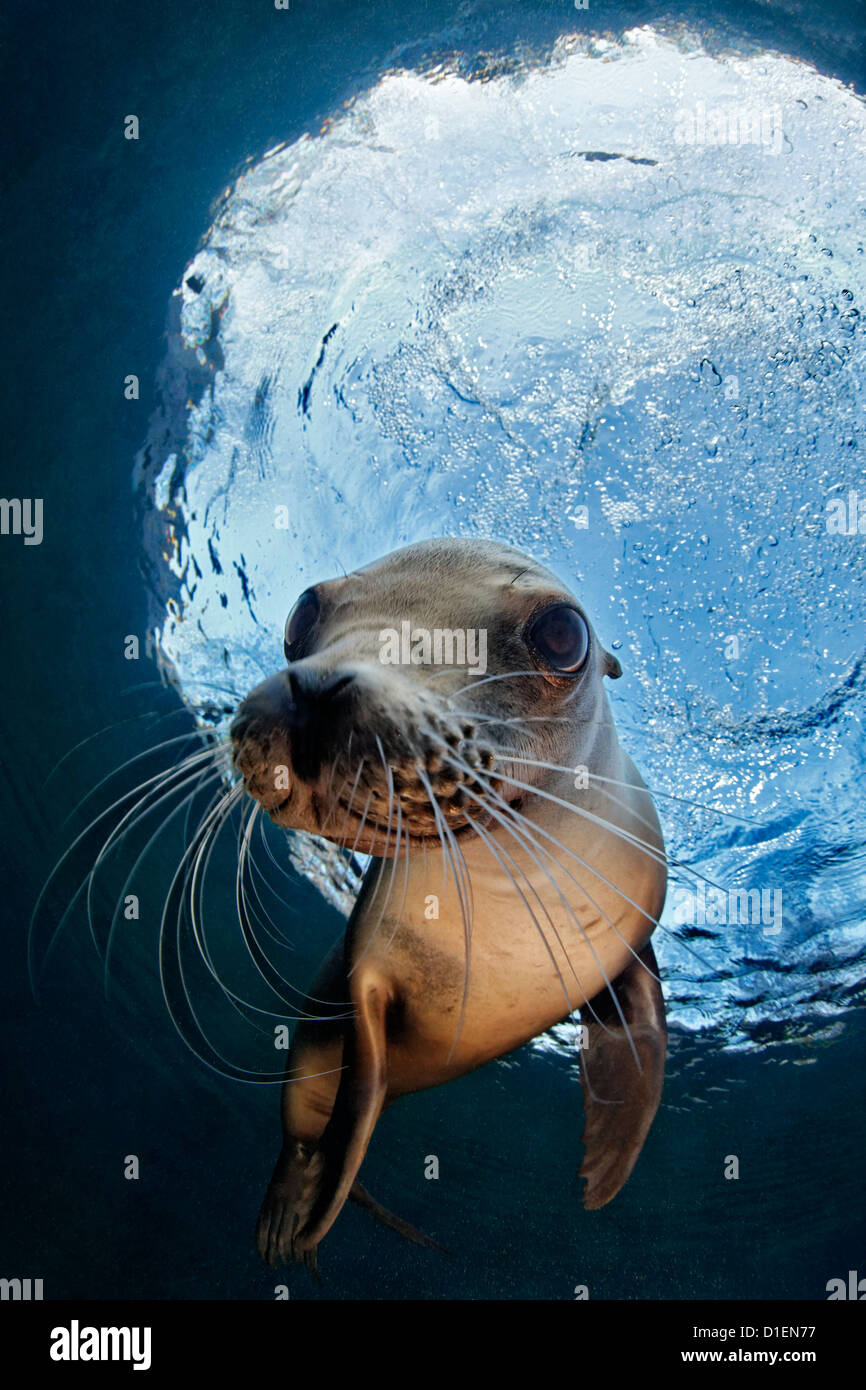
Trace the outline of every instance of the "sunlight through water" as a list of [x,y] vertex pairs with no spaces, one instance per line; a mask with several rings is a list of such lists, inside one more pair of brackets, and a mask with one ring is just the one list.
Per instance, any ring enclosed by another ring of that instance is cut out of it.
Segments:
[[[622,739],[653,789],[746,818],[731,820],[658,795],[670,854],[725,888],[781,892],[781,918],[720,925],[674,877],[658,944],[672,1023],[691,1031],[715,1028],[732,1048],[827,1035],[862,987],[866,907],[863,588],[866,488],[860,458],[866,372],[863,337],[866,119],[862,102],[837,82],[780,55],[709,57],[695,39],[666,40],[643,28],[616,42],[567,38],[544,63],[464,78],[449,67],[388,73],[315,134],[269,152],[230,186],[173,299],[160,403],[138,462],[160,655],[192,707],[211,720],[282,662],[283,621],[300,590],[414,540],[441,534],[495,537],[530,551],[577,592],[625,669],[611,696]],[[538,1044],[570,1052],[566,1024]]]

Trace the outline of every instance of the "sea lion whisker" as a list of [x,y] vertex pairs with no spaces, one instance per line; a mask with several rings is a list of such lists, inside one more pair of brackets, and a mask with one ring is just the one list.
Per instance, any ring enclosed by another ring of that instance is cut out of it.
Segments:
[[[269,880],[256,859],[255,846],[251,839],[245,851],[251,874],[257,877],[262,887],[266,889],[283,909],[296,914],[297,910]],[[254,885],[254,891],[269,919],[277,930],[280,941],[289,950],[295,950],[294,943],[280,931]],[[273,865],[280,871],[281,867],[264,839],[261,815],[252,817],[259,827],[260,835],[259,840]],[[258,812],[262,809],[257,807]]]
[[[182,777],[194,770],[196,780],[206,773],[208,760],[203,754],[194,755],[176,767],[167,771],[164,777],[131,807],[110,831],[89,871],[86,903],[91,935],[98,954],[102,955],[96,941],[92,905],[92,898],[96,875],[101,864],[146,817],[183,783],[168,786],[178,776]],[[147,804],[153,794],[163,792],[154,803]]]
[[[515,763],[549,768],[550,770],[574,773],[573,768],[553,764],[521,757],[504,750],[502,756],[495,756],[495,761]],[[639,821],[650,829],[654,829],[654,822],[641,814],[627,803],[602,787],[598,787],[600,794],[613,801],[615,805],[627,810],[632,817]],[[588,779],[592,781],[596,780],[593,774],[587,772]],[[622,784],[627,786],[632,784]]]
[[[86,794],[64,818],[60,828],[64,828],[86,802],[92,799],[107,782],[136,763],[174,745],[186,742],[195,737],[214,738],[211,730],[193,730],[184,734],[176,736],[141,752],[114,768],[93,787]],[[173,770],[182,765],[175,763],[167,771]],[[139,785],[145,786],[151,778]],[[210,749],[211,753],[216,749]]]
[[[259,824],[260,840],[273,867],[295,887],[294,880],[278,861],[266,839],[264,821],[261,806],[255,806],[252,819]],[[281,905],[297,915],[298,909],[279,894],[263,875],[261,869],[254,863],[251,839],[248,850],[248,862],[255,869],[264,885],[277,897]],[[314,1003],[331,1005],[336,1002],[332,1000],[325,1000],[311,994],[306,990],[300,991],[286,979],[286,984],[297,993]],[[295,950],[294,944],[280,932],[269,913],[269,919],[279,933],[280,943],[289,950]],[[350,1007],[351,1001],[337,1001],[340,1007]]]
[[152,710],[147,710],[108,725],[86,736],[69,749],[55,764],[42,783],[40,791],[44,793],[52,780],[63,766],[80,750],[96,739],[114,730],[142,720],[150,720],[156,724],[182,713],[189,718],[189,711],[186,707],[180,706],[160,714]]
[[603,787],[598,787],[597,791],[618,807],[625,810],[636,820],[652,831],[654,828],[654,823],[647,817],[638,812],[635,808],[629,806],[628,802]]
[[[185,847],[190,843],[190,826],[195,802],[192,798],[189,803],[184,821],[182,836],[182,841]],[[223,781],[230,779],[231,769],[230,760],[226,766],[220,767],[220,749],[214,751],[214,771],[218,772]]]
[[388,816],[385,846],[375,892],[378,896],[381,889],[388,860],[388,850],[390,846],[393,815],[395,805],[397,818],[396,833],[397,850],[392,858],[391,872],[385,896],[376,925],[373,929],[348,974],[353,974],[372,946],[378,934],[387,911],[394,885],[402,822],[402,811],[399,797],[395,797],[393,774],[385,756],[380,737],[376,735],[376,742],[386,779],[388,790]]
[[504,779],[512,785],[558,805],[585,819],[610,831],[625,842],[639,849],[657,863],[673,862],[662,856],[655,846],[619,826],[580,807],[537,786],[524,783],[510,775],[504,774]]
[[438,822],[434,815],[434,824],[440,845],[440,857],[442,873],[442,877],[441,896],[444,898],[447,894],[449,869],[444,838]]
[[[764,829],[764,823],[760,820],[725,811],[718,807],[692,799],[665,792],[656,787],[646,787],[653,796],[657,796],[712,813],[721,817]],[[504,749],[492,751],[502,754],[507,760],[545,768],[566,773],[574,772],[574,768],[547,762],[514,756]],[[634,784],[588,772],[589,780],[628,789]]]
[[[489,780],[483,776],[481,769],[475,768],[451,752],[445,750],[444,757],[455,766],[460,768],[473,780],[487,792],[488,796],[498,802],[506,815],[511,815],[515,810],[495,789]],[[513,838],[517,838],[512,828],[501,813],[497,813],[490,803],[473,791],[471,786],[463,783],[463,792],[468,795],[485,811],[500,823]],[[582,984],[559,933],[541,898],[528,876],[524,874],[525,880],[537,898],[550,923],[552,929],[568,963],[579,989],[583,990]],[[582,934],[584,930],[560,892],[560,896],[573,917]],[[534,860],[539,868],[553,881],[540,864]]]
[[89,834],[108,816],[132,797],[139,797],[132,809],[144,803],[152,790],[157,789],[178,775],[186,772],[197,766],[203,766],[206,761],[206,754],[210,757],[210,750],[198,750],[200,751],[146,779],[120,796],[106,808],[95,816],[81,831],[58,862],[57,869],[61,866],[67,856],[75,849],[79,842]]
[[[399,910],[395,915],[395,923],[384,949],[386,953],[391,946],[402,919],[408,891],[410,860],[410,833],[407,823],[405,837],[405,865],[403,891]],[[395,865],[400,852],[400,845],[398,841]]]
[[[388,818],[385,825],[385,846],[381,858],[375,892],[379,893],[385,876],[385,866],[388,861],[388,850],[391,843],[391,829],[393,817],[393,777],[380,740],[377,736],[379,758],[385,770],[385,783],[388,788]],[[373,834],[371,845],[375,844],[379,826],[378,820]],[[367,800],[367,806],[373,794],[372,787]]]
[[[447,891],[448,879],[448,867],[446,857],[446,848],[444,838],[437,818],[434,812],[434,824],[439,842],[440,850],[440,856],[442,868],[442,880],[441,895],[444,899]],[[422,839],[423,862],[426,872],[426,843]]]
[[[183,921],[188,918],[194,941],[205,966],[226,997],[230,995],[215,969],[200,921],[197,887],[203,858],[206,864],[211,850],[218,840],[220,832],[239,797],[240,786],[236,785],[218,795],[209,805],[200,821],[193,844],[189,848],[189,862],[185,871],[178,913],[178,933]],[[178,958],[181,974],[184,980],[180,950],[178,935]]]
[[539,788],[523,783],[512,777],[505,777],[509,783],[554,802],[582,817],[610,831],[625,842],[633,845],[655,862],[663,865],[678,868],[722,892],[727,892],[721,884],[682,861],[666,855],[639,837],[588,811]]
[[[578,988],[583,992],[583,987],[569,954],[542,898],[526,871],[519,868],[513,857],[500,844],[499,849],[508,861],[521,876],[534,896],[547,919],[567,962]],[[520,843],[502,815],[496,812],[479,796],[467,788],[468,793],[486,813],[492,816]],[[564,980],[560,976],[568,1006],[569,1013],[574,1011]],[[548,952],[559,975],[558,967],[552,952],[548,945]],[[481,833],[477,823],[473,822],[477,833]]]
[[[448,848],[449,859],[464,921],[464,926],[467,933],[471,931],[471,883],[467,886],[464,876],[469,877],[464,858],[451,831],[439,807],[438,802],[425,770],[417,761],[414,766],[427,794],[437,825],[441,824],[441,828],[447,840],[447,846],[443,843],[443,848]],[[462,868],[458,871],[455,852],[459,853]],[[470,905],[470,910],[467,915],[467,900]]]
[[[171,884],[164,906],[160,928],[160,972],[166,1006],[181,1038],[206,1064],[225,1074],[233,1074],[233,1069],[226,1058],[207,1039],[193,1006],[183,967],[181,933],[184,921],[188,919],[198,951],[208,971],[230,1003],[241,1012],[215,970],[204,937],[199,933],[195,899],[196,887],[195,874],[200,866],[202,854],[212,840],[216,840],[228,813],[243,789],[238,784],[212,799],[197,828],[193,842],[185,851]],[[179,978],[189,1012],[200,1035],[223,1064],[222,1068],[215,1067],[192,1044],[176,1018],[170,1002],[165,984],[165,956],[164,945],[167,938],[165,931],[169,906],[178,878],[183,872],[183,879],[179,903],[175,919],[175,950]]]
[[[344,778],[336,797],[331,801],[331,791],[338,761],[335,758],[332,762],[323,800],[329,808],[328,812],[322,824],[323,833],[332,818],[342,792],[348,780],[348,775]],[[347,762],[351,754],[351,747],[354,731],[350,729],[346,752]]]
[[[197,778],[196,784],[180,804],[170,812],[160,824],[145,846],[129,875],[119,901],[122,904],[126,894],[126,887],[130,884],[139,864],[170,822],[186,805],[187,811],[185,824],[188,825],[189,815],[196,798],[200,794],[207,782],[213,777],[222,778],[222,773],[216,768],[209,773],[205,772]],[[113,917],[106,949],[104,979],[104,987],[107,998],[109,989],[109,958],[115,926],[115,922],[119,908],[119,904]],[[205,813],[217,802],[224,793],[218,791],[212,796]]]
[[[43,958],[43,968],[66,919],[82,891],[86,888],[86,915],[90,936],[97,954],[102,960],[102,954],[97,937],[93,905],[93,891],[99,867],[112,852],[119,847],[126,835],[139,825],[160,804],[192,781],[198,784],[206,771],[206,767],[192,767],[187,763],[168,771],[155,780],[155,785],[145,792],[110,830],[88,872],[71,898],[55,929]],[[98,824],[99,816],[82,833],[82,837],[88,834]],[[151,796],[157,796],[157,800],[149,803]]]
[[[465,889],[468,906],[470,923],[474,915],[474,898],[470,874],[460,847],[447,825],[447,821],[443,818],[442,823],[450,842],[460,859],[461,866],[460,875]],[[423,768],[416,761],[415,768],[418,773],[434,811],[434,819],[438,809],[438,803],[435,794]],[[424,731],[431,740],[438,743],[444,755],[449,752],[449,745],[431,729],[425,727]]]
[[[264,818],[261,814],[261,806],[255,808],[254,818],[258,820],[261,841],[274,867],[294,886],[294,882],[290,876],[279,863],[267,842],[264,832]],[[325,1000],[311,994],[307,991],[295,990],[313,1003],[331,1005],[336,1002],[339,1007],[351,1007],[351,1001],[347,1000],[343,1001]],[[298,909],[277,894],[273,886],[263,879],[267,887],[278,897],[282,905],[297,915]],[[291,950],[295,950],[294,943],[283,937],[286,946]],[[249,863],[253,862],[250,848]],[[286,981],[291,989],[297,988]],[[262,871],[258,869],[260,876]]]
[[373,792],[371,787],[368,793],[365,805],[355,837],[352,848],[349,855],[343,875],[338,886],[341,891],[344,888],[347,881],[356,850],[365,825]]
[[546,672],[535,669],[518,670],[490,675],[468,683],[454,691],[449,698],[449,701],[465,691],[491,683],[523,676],[533,676],[547,679]]
[[[180,698],[185,700],[178,683],[163,679],[154,679],[127,687],[120,693],[124,696],[146,689],[156,688],[177,694]],[[192,685],[218,691],[231,697],[236,703],[242,698],[234,688],[196,676]],[[256,664],[262,669],[261,662],[256,659]]]
[[[261,922],[262,927],[268,937],[282,948],[291,951],[295,949],[294,944],[283,934],[261,895],[256,879],[256,875],[264,887],[268,889],[282,906],[286,906],[284,899],[270,883],[255,860],[252,848],[252,833],[261,807],[254,802],[239,849],[238,860],[241,867],[243,882],[248,875],[250,886],[260,909],[266,920]],[[247,898],[248,907],[253,906]],[[258,909],[255,916],[259,916]]]
[[[398,923],[403,917],[408,893],[410,870],[410,861],[411,857],[410,846],[410,833],[408,824],[407,822],[405,838],[404,871],[404,881],[399,912],[397,913]],[[395,928],[390,937],[389,944],[393,938],[397,928]]]
[[[152,834],[139,854],[126,878],[111,920],[106,944],[104,960],[104,988],[105,998],[109,997],[111,951],[122,907],[126,899],[128,891],[140,866],[167,826],[182,809],[187,808],[187,817],[195,801],[207,784],[215,779],[220,779],[222,775],[218,769],[214,769],[209,772],[205,772],[197,778],[196,783],[183,799],[178,806],[173,809]],[[163,800],[174,794],[174,789],[168,792],[150,809],[154,810]]]
[[198,909],[203,902],[203,887],[210,856],[224,825],[228,823],[234,807],[241,799],[242,786],[237,784],[225,791],[206,813],[199,825],[198,843],[190,859],[184,882],[183,909],[188,912],[195,940],[203,959],[210,969],[213,977],[217,979],[203,930],[199,931],[201,916]]
[[[449,843],[448,856],[454,883],[460,905],[464,931],[464,985],[455,1036],[448,1054],[449,1061],[454,1057],[464,1025],[470,980],[472,922],[467,910],[462,873],[458,869],[456,859],[456,841],[441,812],[433,789],[421,764],[416,761],[415,768],[428,796],[442,841],[443,856],[447,850],[443,833]],[[461,853],[460,858],[465,871],[465,861]]]
[[466,943],[465,954],[464,989],[460,1015],[453,1045],[449,1055],[453,1056],[462,1034],[470,983],[470,966],[472,931],[474,919],[474,897],[471,877],[461,845],[451,833],[449,827],[449,834],[453,847],[453,851],[460,863],[461,878],[465,887],[468,904],[468,915],[465,919],[465,939]]
[[[301,994],[271,963],[258,943],[251,920],[251,911],[269,936],[268,931],[246,893],[246,874],[248,835],[252,831],[253,815],[248,815],[246,806],[242,806],[239,820],[237,858],[235,880],[237,913],[243,940],[249,956],[264,981],[282,1003],[288,1003],[281,991],[259,966],[256,951],[281,983]],[[212,856],[222,828],[233,812],[234,805],[226,803],[194,861],[188,900],[195,938],[216,979],[217,975],[205,938],[203,904],[205,883]],[[224,988],[222,980],[218,980],[226,996],[239,1013],[243,1012],[233,998],[233,992]],[[253,1020],[249,1020],[259,1032],[265,1032]],[[269,1017],[280,1016],[269,1011]],[[251,939],[257,950],[252,950]],[[277,943],[279,938],[271,937]]]
[[[36,900],[29,920],[27,934],[27,956],[29,981],[34,998],[38,997],[35,956],[35,931],[38,917],[45,899],[69,859],[96,827],[134,795],[167,774],[160,774],[158,778],[152,778],[124,794],[98,815],[77,835],[61,856],[48,876]],[[88,881],[89,872],[84,877],[69,902],[54,930],[42,959],[43,968],[52,947],[68,915]]]
[[460,842],[455,839],[454,846],[456,853],[459,858],[461,866],[461,874],[465,882],[466,888],[470,921],[474,920],[474,895],[471,876]]
[[[689,806],[737,823],[762,829],[766,828],[765,823],[755,818],[751,818],[725,811],[718,807],[691,799],[664,792],[656,788],[647,786],[647,790],[654,796]],[[594,774],[590,774],[590,780],[609,783],[625,789],[630,785],[618,780],[600,777]],[[607,793],[612,797],[613,793]]]
[[[281,990],[260,966],[260,959],[277,978],[279,986],[283,986],[305,999],[304,991],[300,990],[277,969],[268,957],[256,936],[253,925],[253,917],[270,940],[282,948],[292,949],[292,945],[282,934],[264,903],[251,871],[249,875],[250,884],[260,906],[274,930],[270,930],[246,891],[247,869],[257,869],[249,849],[258,806],[253,806],[252,812],[244,822],[245,809],[240,816],[240,828],[242,832],[235,877],[235,899],[240,929],[247,952],[260,975],[282,1004],[287,1002]],[[203,878],[207,871],[207,864],[203,870]],[[272,1012],[271,1017],[279,1017]]]
[[[110,830],[88,874],[87,913],[93,937],[93,927],[91,906],[97,871],[104,860],[121,846],[126,837],[139,827],[167,797],[173,795],[185,785],[194,782],[199,786],[212,770],[223,775],[205,749],[200,754],[194,755],[156,777],[153,782]],[[188,812],[194,804],[194,800],[189,803]]]
[[[497,849],[493,840],[479,825],[467,817],[479,836],[496,859],[500,866],[509,878],[524,904],[537,929],[550,958],[564,993],[568,1018],[575,1012],[571,999],[555,958],[542,928],[513,875],[500,856],[500,852],[513,864],[513,860],[501,846]],[[590,1000],[586,1000],[586,1006],[601,1029],[608,1033],[612,1032],[599,1017]],[[583,1073],[586,1085],[593,1100],[598,1099],[591,1086],[585,1067]],[[528,885],[532,886],[527,874],[521,873]],[[533,887],[536,896],[542,901]],[[631,1032],[626,1028],[629,1037]],[[545,910],[550,921],[549,913]]]
[[126,687],[118,692],[121,698],[127,698],[131,695],[146,690],[153,689],[167,692],[170,691],[181,697],[179,686],[160,678],[135,683]]
[[[669,878],[677,879],[680,875],[675,871],[680,870],[683,874],[688,874],[723,893],[727,891],[721,884],[685,862],[665,853],[665,863],[669,871]],[[648,852],[647,843],[632,833],[616,827],[615,833],[619,834],[621,838]],[[582,808],[573,807],[578,813],[594,819],[607,828],[613,828],[610,822],[596,817]],[[620,806],[626,805],[613,795],[600,789],[603,794]],[[686,882],[692,881],[686,878]]]
[[[172,903],[182,879],[184,893],[189,873],[189,859],[196,845],[192,845],[185,852],[175,872],[164,903],[159,932],[159,959],[160,981],[166,1009],[179,1036],[189,1050],[210,1070],[217,1074],[249,1084],[285,1084],[287,1079],[284,1073],[265,1073],[236,1066],[229,1062],[209,1040],[193,1007],[183,967],[180,940],[181,927],[184,917],[184,899],[182,895],[175,918],[173,941],[179,981],[189,1015],[197,1032],[197,1037],[218,1061],[219,1066],[198,1046],[192,1041],[178,1016],[169,994],[167,977],[170,961],[167,929]],[[240,797],[243,789],[240,784],[225,794],[229,798]],[[247,1003],[248,1007],[260,1013],[268,1012]],[[225,991],[225,986],[217,979],[218,986]],[[282,1015],[270,1014],[275,1018]]]
[[[268,938],[283,949],[293,949],[288,940],[284,938],[260,894],[256,880],[257,873],[268,887],[267,881],[255,861],[251,848],[251,839],[259,806],[255,801],[241,807],[238,834],[236,876],[236,895],[239,888],[248,915],[253,914]],[[253,903],[247,888],[248,884],[258,906]]]
[[347,836],[349,823],[359,782],[365,764],[365,760],[363,757],[359,762],[350,794],[346,806],[346,810],[341,833],[337,840],[338,844],[345,849],[345,841]]
[[[467,822],[474,830],[476,834],[496,860],[512,884],[537,930],[540,938],[550,959],[562,989],[566,1004],[566,1008],[569,1015],[574,1012],[567,986],[546,936],[532,908],[520,887],[514,874],[505,861],[514,864],[512,857],[487,834],[486,830],[467,813],[465,813]],[[528,886],[532,887],[523,871],[519,871],[526,881]]]
[[[530,822],[534,834],[543,836],[556,846],[565,854],[574,859],[612,890],[626,902],[637,910],[659,929],[670,936],[693,955],[705,969],[712,971],[713,967],[690,944],[635,902],[620,888],[593,866],[583,859],[545,828]],[[583,884],[572,875],[560,861],[559,866],[564,874],[571,879],[582,892],[587,892]],[[641,961],[642,968],[658,980],[645,962]],[[512,814],[521,815],[511,806]],[[632,955],[638,954],[630,947]]]
[[[541,853],[545,853],[559,869],[563,868],[553,855],[543,849],[525,828],[520,835],[515,825],[527,826],[526,818],[509,808],[514,817],[514,824],[505,824],[505,828],[526,851],[551,884],[589,949],[605,983],[621,1021],[639,1073],[642,1069],[630,1029],[613,985],[586,931],[574,910],[549,872],[528,846],[534,843]],[[624,944],[628,944],[614,926],[611,920],[586,890],[582,889],[588,899]],[[589,997],[586,993],[583,1007],[587,1008],[604,1032],[612,1032],[598,1016]],[[629,947],[636,959],[638,954]]]
[[[228,822],[239,800],[235,793],[243,788],[234,788],[225,794],[210,816],[210,823],[205,827],[198,850],[191,861],[184,901],[197,947],[209,972],[231,1005],[246,1019],[245,1009],[269,1018],[282,1017],[280,1013],[259,1007],[244,999],[226,986],[216,970],[204,932],[203,901],[204,886],[210,862],[223,827]],[[278,987],[259,969],[261,977],[282,1004],[289,1004]],[[245,943],[249,951],[249,944],[244,928],[249,923],[245,916],[246,905],[241,897],[239,908],[239,916]],[[303,997],[303,992],[282,977],[279,970],[267,963],[281,983]],[[246,1018],[260,1032],[266,1032],[255,1021]],[[254,966],[259,967],[254,953],[250,951]],[[311,1017],[304,1010],[298,1017]],[[239,875],[236,871],[236,894]]]
[[[250,883],[261,911],[273,928],[272,932],[257,910],[253,908],[255,914],[267,936],[282,948],[291,951],[295,951],[295,945],[281,930],[263,900],[256,884],[254,875],[258,875],[261,882],[277,899],[281,906],[296,911],[277,891],[268,881],[255,861],[252,849],[252,828],[257,818],[261,828],[260,806],[255,806],[251,815],[241,852],[244,867],[248,867],[250,871]],[[287,978],[280,975],[284,983],[296,993],[307,999],[312,998],[307,992],[299,989]],[[276,867],[281,868],[266,844],[264,844]],[[313,998],[312,1002],[320,1003],[332,1002]],[[246,904],[248,909],[254,907],[247,897]]]
[[[708,971],[712,973],[714,967],[693,947],[673,930],[635,903],[626,893],[573,851],[542,827],[533,826],[535,833],[542,834],[565,853],[577,861],[591,873],[599,878],[625,901],[636,908],[656,927],[683,947]],[[560,864],[562,870],[583,892],[587,891],[579,880]],[[645,962],[640,960],[641,967],[655,979],[660,980]],[[638,954],[630,947],[633,956]]]
[[[485,722],[495,723],[501,727],[508,727],[517,724],[524,724],[538,722],[552,723],[556,722],[566,724],[572,722],[563,716],[517,716],[505,719],[501,719],[491,718]],[[472,717],[479,718],[478,714]]]
[[[647,913],[604,876],[543,828],[536,825],[498,793],[481,769],[470,769],[469,764],[463,764],[465,771],[471,771],[478,784],[483,786],[491,798],[499,803],[504,813],[524,827],[523,833],[527,836],[539,851],[543,853],[578,887],[627,947],[636,960],[640,959],[639,955],[621,934],[615,924],[577,878],[572,875],[558,859],[537,842],[536,835],[543,834],[554,844],[586,867],[656,926],[660,925],[657,920]],[[645,962],[641,961],[641,966],[651,974]],[[465,790],[472,796],[471,788]]]
[[[337,809],[343,804],[341,800],[343,792],[349,780],[348,774],[342,780],[335,797],[331,798],[329,789],[323,798],[328,808],[325,816],[320,825],[320,832],[322,836],[336,843],[339,837],[333,837],[326,834],[327,828],[333,819]],[[329,787],[331,779],[329,779]]]
[[[245,870],[250,861],[247,853],[256,811],[261,808],[254,807],[253,813],[248,819],[238,860],[236,876],[236,905],[244,943],[256,969],[267,985],[283,1003],[288,1003],[281,990],[267,974],[272,971],[278,982],[305,1000],[309,997],[306,992],[293,984],[270,960],[257,938],[251,918],[251,911],[267,936],[277,944],[292,949],[291,944],[284,939],[264,906],[253,882],[253,889],[263,910],[277,931],[277,936],[268,930],[267,926],[245,892]],[[303,1009],[302,1015],[309,1020],[315,1016]]]
[[402,820],[402,808],[400,798],[396,796],[392,771],[385,756],[381,741],[377,734],[376,742],[387,780],[389,800],[388,809],[388,832],[389,838],[386,843],[385,852],[387,863],[387,853],[390,842],[390,830],[393,811],[396,807],[395,849],[392,859],[391,872],[385,898],[377,925],[370,937],[368,945],[372,943],[381,927],[390,902],[395,880],[401,840]]
[[[661,927],[661,923],[597,870],[543,828],[535,825],[514,808],[510,807],[512,815],[523,824],[525,834],[529,834],[531,829],[533,835],[542,834],[555,845],[573,858],[608,886],[656,927]],[[640,957],[640,955],[621,933],[614,922],[595,900],[583,882],[567,869],[557,857],[536,842],[538,849],[552,860],[560,870],[587,898],[605,920],[635,960],[640,962],[641,967],[656,980],[661,980]]]
[[[469,787],[464,787],[465,792],[499,822],[503,827],[529,855],[551,884],[590,950],[608,989],[613,994],[611,983],[598,956],[584,928],[573,909],[550,874],[536,857],[527,843],[534,844],[540,851],[548,854],[558,868],[562,867],[555,858],[538,845],[530,833],[524,830],[522,836],[513,828],[518,821],[524,825],[529,825],[525,818],[506,802],[482,776],[478,774],[479,785],[485,785],[490,796],[502,803],[506,816],[498,813]],[[527,883],[533,890],[550,922],[558,943],[564,954],[581,993],[585,991],[558,930],[528,876],[524,875]],[[585,1004],[604,1031],[610,1031],[598,1017],[588,997]],[[640,1065],[624,1015],[622,1020],[639,1069]],[[612,927],[612,922],[587,893],[590,901]],[[472,771],[467,764],[462,764],[465,770]],[[569,1001],[569,1013],[574,1011]]]
[[554,723],[571,723],[565,716],[541,716],[527,715],[503,719],[474,710],[454,709],[441,709],[443,717],[453,719],[464,718],[479,722],[501,726],[539,722]]
[[[292,887],[296,889],[296,883],[292,876],[278,860],[271,849],[266,837],[264,816],[259,816],[258,820],[260,836],[260,840],[266,854],[274,868],[290,883]],[[281,901],[287,910],[297,915],[298,909],[284,897]]]
[[[700,871],[693,869],[690,865],[671,856],[667,856],[667,863],[672,871],[669,876],[675,880],[681,875],[676,871],[680,870],[684,873],[690,873],[724,892],[724,888],[716,882],[700,874]],[[599,787],[599,792],[616,805],[628,809],[627,803],[613,793]],[[646,819],[632,810],[631,813],[645,824],[650,824]]]

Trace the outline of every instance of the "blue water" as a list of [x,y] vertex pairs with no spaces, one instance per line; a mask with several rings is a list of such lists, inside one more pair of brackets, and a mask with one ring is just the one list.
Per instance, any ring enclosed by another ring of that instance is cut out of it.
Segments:
[[[37,1009],[26,986],[22,928],[50,866],[83,822],[63,819],[113,764],[192,724],[181,701],[210,720],[279,660],[281,621],[300,587],[424,534],[492,534],[526,547],[577,588],[626,670],[614,700],[622,737],[653,786],[757,822],[726,820],[660,798],[670,852],[725,885],[782,891],[781,930],[704,925],[683,937],[672,895],[659,948],[673,1028],[665,1099],[633,1179],[609,1209],[585,1214],[576,1195],[581,1107],[565,1032],[454,1085],[400,1102],[381,1122],[363,1172],[372,1192],[456,1252],[423,1256],[349,1209],[322,1247],[323,1291],[292,1274],[292,1297],[569,1297],[580,1282],[596,1297],[823,1297],[827,1280],[864,1261],[856,1160],[862,1146],[863,809],[862,537],[828,530],[828,500],[861,489],[863,217],[854,195],[864,144],[858,19],[833,29],[730,6],[696,42],[654,6],[605,14],[606,38],[587,43],[593,15],[556,6],[296,6],[288,15],[239,4],[228,14],[123,14],[95,5],[38,37],[31,16],[12,12],[25,88],[8,144],[13,197],[6,262],[22,267],[7,296],[17,368],[7,404],[7,494],[45,496],[45,543],[14,553],[18,600],[7,619],[6,781],[12,1142],[3,1157],[4,1273],[45,1278],[47,1296],[272,1297],[274,1280],[253,1255],[251,1228],[279,1141],[276,1090],[219,1079],[193,1058],[171,1028],[158,981],[156,932],[180,841],[169,832],[136,878],[143,919],[113,941],[110,995],[80,907],[51,949]],[[311,863],[293,871],[293,978],[305,981],[342,923]],[[212,873],[206,906],[223,967],[242,977],[230,836]],[[688,144],[673,132],[699,105],[765,114],[758,141]],[[260,1066],[262,1041],[202,995],[207,1021],[238,1065]],[[153,626],[176,688],[163,690],[151,655],[125,662],[124,638]],[[122,860],[98,892],[100,943],[131,860]],[[77,882],[73,874],[48,905],[43,946]],[[39,792],[46,775],[82,737],[116,725],[75,753]],[[128,111],[141,117],[140,142],[119,138]],[[50,119],[48,93],[66,98],[63,130]],[[123,401],[122,380],[138,373],[142,400]],[[125,1155],[140,1156],[140,1181],[123,1180]],[[438,1184],[422,1177],[429,1152],[441,1158]],[[726,1155],[740,1156],[740,1181],[723,1180]],[[271,524],[278,504],[289,505],[289,532]]]

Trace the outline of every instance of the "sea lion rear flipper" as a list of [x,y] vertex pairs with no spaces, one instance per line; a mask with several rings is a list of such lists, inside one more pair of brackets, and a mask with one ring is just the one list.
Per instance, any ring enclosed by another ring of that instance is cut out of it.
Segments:
[[344,1052],[344,1067],[333,1111],[319,1142],[317,1156],[322,1165],[315,1198],[309,1216],[297,1233],[296,1244],[300,1249],[308,1249],[318,1244],[330,1228],[349,1195],[386,1097],[386,991],[379,980],[368,978],[357,982],[352,992],[356,1011],[351,1029],[347,1030]]
[[586,1181],[583,1199],[586,1209],[596,1209],[608,1203],[626,1182],[637,1159],[657,1109],[663,1085],[667,1034],[664,1005],[654,953],[649,943],[612,984],[640,1062],[639,1070],[623,1024],[607,988],[591,1001],[595,1017],[587,1007],[581,1013],[581,1022],[587,1029],[585,1049],[581,1052],[581,1077],[585,1108],[584,1157],[579,1173]]

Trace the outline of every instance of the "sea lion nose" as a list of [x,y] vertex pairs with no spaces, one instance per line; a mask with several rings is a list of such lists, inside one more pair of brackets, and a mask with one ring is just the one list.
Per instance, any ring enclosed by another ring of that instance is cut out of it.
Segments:
[[231,723],[229,729],[229,734],[233,743],[237,744],[242,740],[252,721],[251,715],[244,709],[244,705],[242,704]]
[[298,663],[288,669],[288,682],[291,695],[291,706],[289,714],[289,725],[294,728],[303,728],[309,725],[314,718],[321,718],[354,681],[354,672],[341,671],[325,673],[302,663]]
[[322,672],[314,666],[299,662],[258,685],[239,706],[229,731],[236,750],[247,735],[277,725],[293,730],[306,729],[315,721],[327,718],[340,698],[355,681],[355,673],[351,671]]
[[285,719],[291,707],[291,697],[285,671],[266,680],[252,690],[239,706],[228,731],[232,740],[236,747],[257,723],[271,724],[281,719]]

